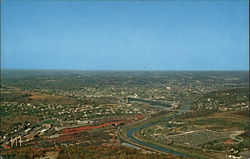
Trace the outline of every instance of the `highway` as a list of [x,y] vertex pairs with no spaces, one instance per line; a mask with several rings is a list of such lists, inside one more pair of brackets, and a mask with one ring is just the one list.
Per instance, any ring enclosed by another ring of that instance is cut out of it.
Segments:
[[136,132],[141,130],[145,128],[153,125],[160,121],[169,120],[181,114],[182,114],[191,109],[191,101],[187,101],[184,106],[181,107],[181,108],[171,115],[169,115],[165,114],[160,116],[144,120],[128,125],[119,130],[118,136],[119,136],[121,140],[128,143],[148,150],[165,154],[169,154],[170,153],[179,156],[187,157],[191,156],[189,154],[185,154],[180,152],[174,151],[164,146],[164,147],[159,145],[152,142],[142,141],[144,140],[135,137],[134,135]]

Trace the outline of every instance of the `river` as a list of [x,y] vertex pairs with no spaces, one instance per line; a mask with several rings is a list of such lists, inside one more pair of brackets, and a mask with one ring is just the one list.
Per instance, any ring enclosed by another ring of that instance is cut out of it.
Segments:
[[126,135],[129,139],[138,144],[149,148],[152,149],[169,153],[171,153],[178,156],[189,157],[190,155],[179,152],[174,151],[165,147],[160,146],[153,143],[150,143],[139,140],[138,139],[134,137],[134,133],[140,130],[153,125],[157,123],[158,122],[165,120],[167,121],[173,118],[174,118],[179,115],[191,109],[191,100],[186,100],[188,101],[184,103],[186,104],[180,108],[182,109],[174,115],[170,117],[163,118],[157,121],[153,121],[149,123],[133,128],[127,130]]

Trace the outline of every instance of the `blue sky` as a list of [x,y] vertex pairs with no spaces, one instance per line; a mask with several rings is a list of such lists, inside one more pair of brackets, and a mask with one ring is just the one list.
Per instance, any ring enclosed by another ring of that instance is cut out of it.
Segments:
[[118,2],[112,1],[62,1],[58,0],[50,1],[30,1],[2,0],[1,35],[1,64],[2,68],[36,69],[71,69],[94,70],[248,70],[249,66],[249,61],[248,54],[249,50],[248,41],[249,30],[248,11],[248,0],[217,0],[208,1],[204,0],[176,1],[171,0],[147,1],[122,1]]

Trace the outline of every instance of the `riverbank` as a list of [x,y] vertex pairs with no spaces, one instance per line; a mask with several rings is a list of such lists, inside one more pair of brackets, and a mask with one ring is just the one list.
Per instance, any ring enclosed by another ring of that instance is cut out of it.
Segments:
[[199,149],[199,150],[189,147],[184,147],[176,145],[168,145],[161,143],[157,141],[150,140],[141,135],[140,132],[143,129],[154,125],[162,121],[167,121],[171,119],[176,118],[177,116],[182,114],[191,109],[191,102],[190,98],[188,98],[183,102],[183,106],[177,109],[181,111],[175,112],[170,112],[160,116],[141,121],[132,124],[122,128],[120,133],[121,137],[122,138],[127,142],[133,145],[147,149],[153,151],[161,153],[170,153],[174,155],[185,157],[187,157],[207,159],[211,158],[210,152],[204,152]]

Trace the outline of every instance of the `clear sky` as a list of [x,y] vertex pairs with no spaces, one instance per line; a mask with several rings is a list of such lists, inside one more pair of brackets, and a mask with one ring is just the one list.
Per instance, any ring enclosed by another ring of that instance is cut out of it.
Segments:
[[1,6],[1,64],[2,68],[36,69],[70,69],[93,70],[249,70],[249,41],[248,0],[182,0],[134,1],[130,0],[117,2],[113,1],[93,1],[77,0],[73,1],[67,0],[62,1],[58,0],[38,0],[34,1],[3,0]]

